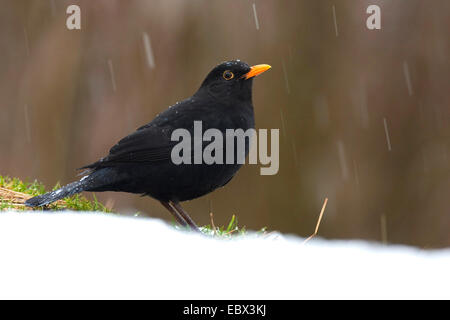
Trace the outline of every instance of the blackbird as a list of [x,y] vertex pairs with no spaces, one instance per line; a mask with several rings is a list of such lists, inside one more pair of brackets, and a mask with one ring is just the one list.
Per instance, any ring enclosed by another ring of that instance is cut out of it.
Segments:
[[[251,67],[240,59],[221,63],[212,69],[194,95],[173,105],[158,115],[150,122],[124,138],[111,148],[108,155],[96,162],[81,168],[87,170],[86,175],[79,180],[54,191],[28,199],[25,203],[29,207],[45,206],[57,200],[85,191],[99,192],[104,191],[119,191],[147,195],[160,201],[173,215],[182,226],[189,226],[198,232],[198,227],[181,206],[179,202],[193,199],[209,193],[229,182],[243,164],[235,163],[189,163],[174,164],[170,154],[176,142],[171,139],[172,133],[175,129],[184,129],[194,136],[194,121],[201,121],[203,131],[212,128],[220,130],[224,136],[227,129],[241,129],[245,131],[254,127],[254,114],[252,102],[252,83],[255,76],[271,68],[268,64],[256,65]],[[245,143],[245,156],[249,153],[249,142],[246,138]],[[224,154],[228,151],[223,146]]]

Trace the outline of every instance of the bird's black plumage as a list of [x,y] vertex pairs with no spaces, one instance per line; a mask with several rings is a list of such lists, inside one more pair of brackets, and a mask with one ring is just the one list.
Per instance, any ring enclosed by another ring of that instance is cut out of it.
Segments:
[[[30,206],[38,206],[45,205],[72,194],[84,191],[120,191],[148,195],[165,203],[175,203],[200,197],[224,185],[231,180],[242,164],[236,164],[174,164],[171,159],[171,150],[177,142],[170,139],[174,129],[185,129],[194,135],[194,121],[201,121],[203,131],[214,127],[224,133],[226,129],[247,129],[254,128],[254,115],[252,101],[252,88],[253,76],[261,72],[255,73],[249,65],[240,60],[221,63],[209,73],[196,93],[191,97],[173,105],[158,115],[155,119],[124,138],[111,148],[107,156],[83,168],[89,170],[89,174],[81,179],[60,189],[28,200],[26,204]],[[245,151],[247,155],[249,148],[249,141],[246,140]]]

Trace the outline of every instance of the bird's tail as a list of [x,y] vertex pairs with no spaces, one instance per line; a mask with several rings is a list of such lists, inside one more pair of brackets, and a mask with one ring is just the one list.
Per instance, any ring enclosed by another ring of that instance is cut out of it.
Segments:
[[28,199],[25,203],[26,206],[33,207],[44,206],[66,197],[68,197],[81,192],[85,190],[84,188],[86,184],[84,182],[82,178],[81,180],[69,184],[57,190],[52,191],[45,194],[41,195]]

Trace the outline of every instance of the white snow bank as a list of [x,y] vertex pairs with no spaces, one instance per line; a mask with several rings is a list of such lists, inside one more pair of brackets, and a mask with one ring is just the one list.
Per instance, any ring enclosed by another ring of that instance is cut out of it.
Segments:
[[299,237],[283,236],[266,238],[251,236],[236,240],[217,240],[202,236],[179,231],[156,219],[122,217],[113,215],[89,213],[26,213],[4,212],[0,214],[0,298],[88,298],[209,299],[282,299],[339,298],[450,298],[450,250],[425,251],[405,246],[384,246],[358,241],[327,241],[314,239],[304,245]]

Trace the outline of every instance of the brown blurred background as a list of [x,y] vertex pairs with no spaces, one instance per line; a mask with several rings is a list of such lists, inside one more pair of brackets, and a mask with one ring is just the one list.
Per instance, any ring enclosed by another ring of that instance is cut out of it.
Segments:
[[[280,128],[280,170],[276,176],[261,176],[257,165],[246,165],[228,186],[204,197],[184,204],[198,224],[209,224],[209,211],[212,206],[216,225],[226,224],[234,213],[248,229],[267,229],[307,236],[313,232],[325,196],[330,199],[318,234],[327,238],[359,238],[380,241],[385,220],[388,242],[430,247],[450,246],[450,126],[450,65],[449,60],[450,0],[364,1],[315,1],[127,0],[66,1],[58,0],[0,0],[0,174],[28,180],[39,179],[50,189],[58,182],[65,184],[76,179],[76,169],[105,155],[113,144],[175,102],[191,95],[211,68],[222,61],[238,58],[252,64],[267,63],[274,67],[254,82],[254,100],[257,128]],[[108,192],[96,195],[100,200],[114,205],[114,210],[170,219],[170,215],[157,201],[135,195]],[[81,8],[81,31],[66,29],[66,7],[77,3]],[[366,9],[372,3],[381,7],[381,30],[368,30]],[[145,34],[149,37],[154,58],[154,68],[149,65],[144,42]]]

